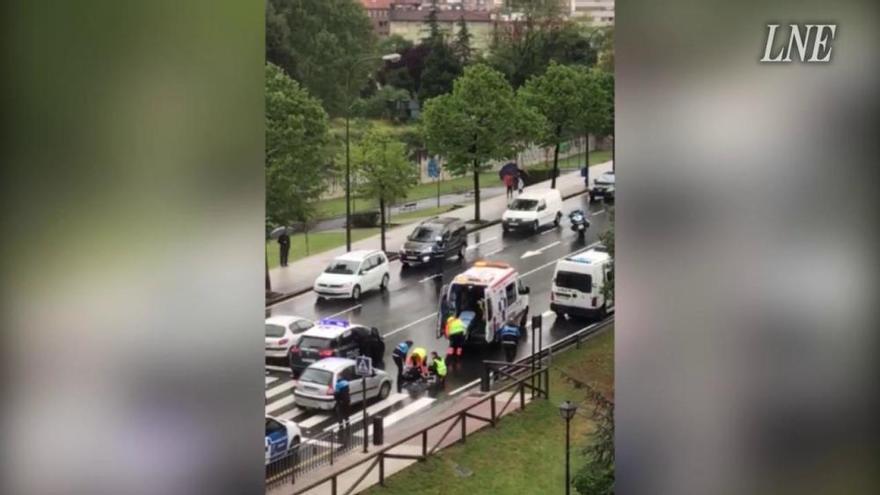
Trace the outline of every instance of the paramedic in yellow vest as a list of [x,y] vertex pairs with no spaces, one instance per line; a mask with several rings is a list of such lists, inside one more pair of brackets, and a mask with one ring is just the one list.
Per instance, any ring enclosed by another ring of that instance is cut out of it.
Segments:
[[408,358],[410,367],[416,369],[422,376],[426,376],[428,372],[426,360],[427,356],[427,352],[423,347],[417,347],[413,349]]
[[446,335],[449,340],[449,347],[447,351],[447,356],[462,356],[463,350],[463,346],[465,341],[466,331],[464,324],[457,316],[450,316],[447,321],[446,328]]
[[430,368],[431,373],[437,376],[438,383],[441,387],[445,385],[445,380],[447,373],[447,368],[444,360],[436,351],[432,351],[431,356],[432,360]]

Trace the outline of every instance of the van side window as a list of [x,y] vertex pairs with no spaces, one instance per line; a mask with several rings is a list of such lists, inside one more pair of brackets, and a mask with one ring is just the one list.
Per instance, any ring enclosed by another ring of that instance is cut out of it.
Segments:
[[506,295],[507,305],[510,306],[516,301],[517,295],[516,282],[511,282],[505,289]]

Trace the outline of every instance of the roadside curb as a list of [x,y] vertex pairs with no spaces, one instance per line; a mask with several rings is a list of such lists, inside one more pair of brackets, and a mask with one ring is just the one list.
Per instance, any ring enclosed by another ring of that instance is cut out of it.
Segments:
[[[312,291],[311,286],[300,290],[287,293],[274,293],[279,295],[270,298],[266,298],[265,303],[267,308],[273,305]],[[467,233],[469,234],[497,225],[501,223],[501,219],[498,219],[485,222],[471,227],[467,227]],[[567,200],[574,197],[580,196],[587,193],[588,189],[585,188],[577,192],[567,195],[563,195],[563,200]],[[390,262],[397,260],[399,256],[397,252],[385,252]]]

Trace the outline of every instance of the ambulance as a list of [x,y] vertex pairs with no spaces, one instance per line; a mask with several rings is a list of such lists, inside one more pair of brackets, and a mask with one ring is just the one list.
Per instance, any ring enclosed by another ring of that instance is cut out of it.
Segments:
[[613,301],[612,294],[605,294],[605,287],[607,283],[613,280],[614,273],[613,262],[609,254],[602,248],[596,248],[567,257],[557,262],[551,289],[551,309],[560,317],[567,315],[573,317],[584,317],[594,319],[603,319],[607,312],[613,310]]
[[460,318],[467,329],[467,343],[500,343],[500,330],[508,320],[514,320],[524,329],[528,317],[530,289],[523,284],[517,271],[505,262],[479,261],[466,271],[456,276],[450,284],[444,285],[441,291],[438,315],[437,339],[443,337],[446,320],[453,315]]

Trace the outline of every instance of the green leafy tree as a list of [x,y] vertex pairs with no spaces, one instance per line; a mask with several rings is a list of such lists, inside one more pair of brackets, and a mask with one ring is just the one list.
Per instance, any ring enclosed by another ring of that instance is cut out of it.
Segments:
[[421,75],[421,82],[419,90],[419,99],[423,101],[443,94],[447,94],[452,90],[454,82],[462,73],[462,67],[454,50],[446,42],[442,41],[430,45],[430,51],[425,60],[425,65]]
[[429,152],[445,156],[448,170],[456,175],[473,174],[475,221],[480,222],[480,193],[479,174],[489,160],[506,158],[511,156],[531,139],[532,129],[542,125],[541,117],[520,102],[502,74],[483,64],[477,64],[466,68],[463,75],[456,80],[451,93],[428,100],[425,104],[422,120],[422,130]]
[[391,202],[404,198],[408,190],[418,182],[418,170],[407,159],[405,145],[395,139],[386,131],[370,129],[353,149],[352,158],[359,180],[358,191],[361,196],[376,200],[379,205],[380,215],[381,249],[386,250],[385,234],[386,230],[386,208]]
[[432,0],[428,15],[425,20],[425,27],[427,30],[427,37],[422,40],[429,44],[435,44],[444,40],[443,34],[440,28],[438,18],[438,13],[439,9],[437,4],[437,0]]
[[472,40],[472,36],[468,29],[467,24],[463,16],[461,16],[457,23],[457,30],[455,40],[453,44],[453,49],[459,59],[462,66],[467,65],[472,61],[473,51],[471,47]]
[[603,70],[595,72],[595,77],[599,79],[599,84],[604,90],[606,99],[607,117],[604,121],[604,125],[600,126],[598,133],[604,136],[610,136],[612,139],[612,171],[614,166],[614,156],[615,144],[614,137],[615,107],[614,103],[615,87],[615,77],[613,72]]
[[613,495],[615,486],[614,415],[614,402],[586,383],[580,383],[579,386],[587,390],[585,409],[593,408],[588,413],[595,429],[589,434],[589,444],[582,450],[588,462],[575,474],[572,481],[578,493],[585,495]]
[[267,0],[266,48],[267,60],[279,66],[308,90],[310,94],[320,99],[326,110],[335,116],[344,112],[347,101],[363,87],[376,65],[358,64],[353,71],[351,88],[347,87],[345,75],[355,60],[375,52],[376,41],[369,18],[357,0]]
[[[582,68],[579,72],[579,107],[581,111],[579,126],[585,138],[585,162],[586,172],[585,181],[589,185],[589,135],[605,135],[609,132],[613,132],[613,94],[609,95],[606,89],[609,85],[608,74],[600,70]],[[613,75],[611,75],[610,85],[613,92]]]
[[555,188],[558,171],[558,160],[561,143],[572,136],[582,122],[582,90],[580,86],[582,79],[581,73],[575,68],[557,64],[553,61],[544,74],[530,78],[520,90],[519,95],[525,104],[533,108],[544,117],[545,126],[540,132],[542,144],[554,147],[553,164],[551,179],[551,188]]

